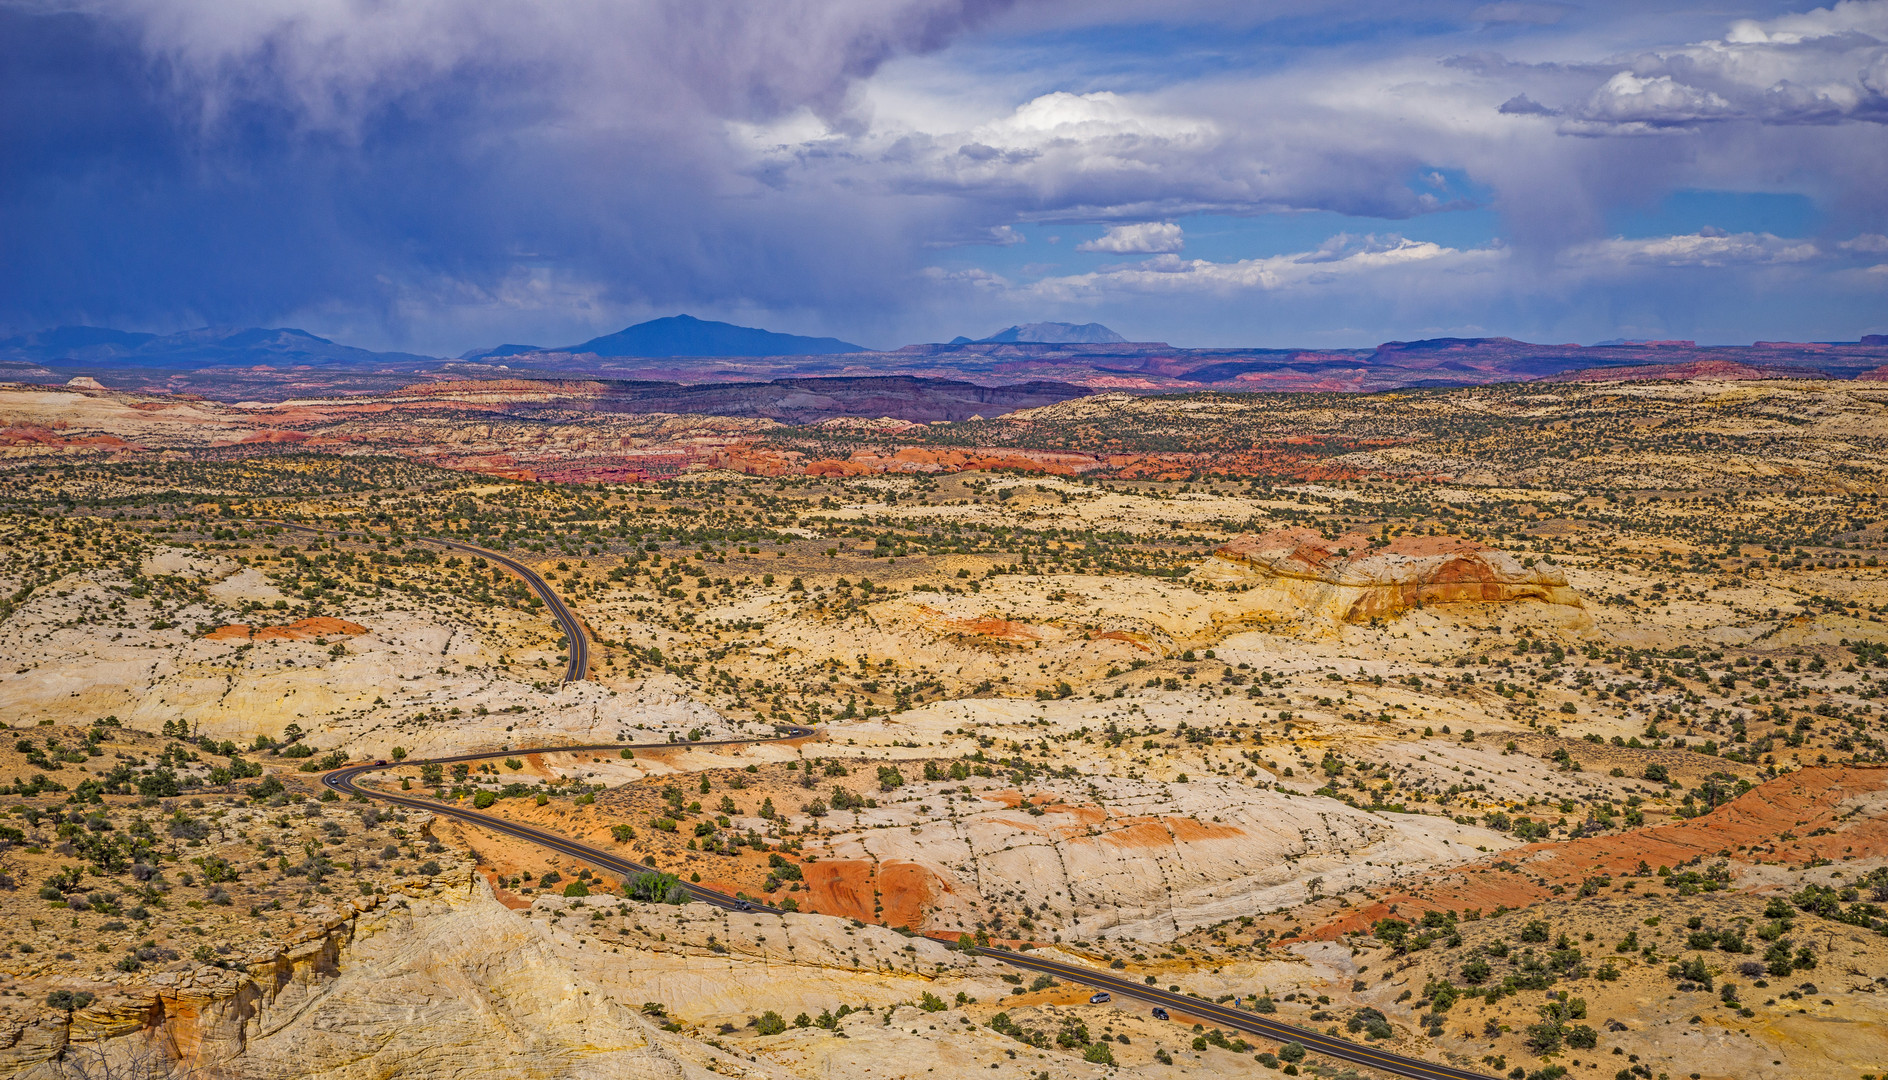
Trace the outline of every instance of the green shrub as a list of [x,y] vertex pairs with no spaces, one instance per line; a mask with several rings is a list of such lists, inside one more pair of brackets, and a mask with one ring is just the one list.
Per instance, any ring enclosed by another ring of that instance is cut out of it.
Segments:
[[638,875],[627,884],[626,893],[631,899],[645,902],[677,904],[687,903],[690,898],[686,889],[675,875],[659,872],[650,872]]
[[770,1010],[763,1013],[758,1020],[756,1026],[759,1035],[768,1036],[779,1034],[786,1029],[786,1022],[778,1012]]
[[1537,1055],[1544,1056],[1555,1051],[1559,1048],[1564,1032],[1560,1025],[1550,1022],[1541,1022],[1526,1027],[1526,1040],[1528,1048]]

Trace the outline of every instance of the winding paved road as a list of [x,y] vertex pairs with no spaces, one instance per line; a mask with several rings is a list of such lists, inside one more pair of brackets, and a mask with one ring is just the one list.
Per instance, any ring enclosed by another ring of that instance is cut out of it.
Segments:
[[501,565],[521,578],[541,598],[566,637],[568,662],[564,682],[586,681],[589,663],[589,638],[581,621],[537,572],[522,562],[490,550],[456,541],[427,537],[422,540],[483,558]]
[[[431,537],[416,537],[417,541],[435,544],[479,557],[497,563],[518,576],[541,598],[567,640],[567,663],[564,682],[586,681],[589,665],[589,638],[581,621],[556,593],[545,579],[529,566],[506,555],[463,542]],[[314,535],[331,535],[339,530],[327,530],[274,519],[252,519],[256,524],[271,525]]]
[[[574,746],[558,746],[476,753],[428,759],[409,759],[396,763],[377,762],[343,767],[322,775],[322,783],[336,792],[373,798],[459,820],[483,829],[504,834],[556,851],[593,866],[612,872],[625,880],[637,874],[656,872],[658,868],[585,845],[550,831],[429,799],[414,798],[354,783],[363,774],[386,769],[433,764],[443,765],[535,753],[571,753],[630,750],[674,749],[680,746],[727,746],[810,737],[817,733],[808,727],[783,728],[775,740],[747,739],[709,740],[686,743],[599,744]],[[749,902],[683,881],[682,885],[694,899],[729,910],[780,912],[771,906]]]
[[[1485,1074],[1405,1056],[1185,995],[1164,991],[1113,975],[1012,950],[980,947],[973,951],[991,959],[1171,1010],[1227,1028],[1283,1043],[1295,1041],[1318,1054],[1415,1080],[1491,1080]],[[813,728],[783,728],[775,740],[737,739],[688,743],[605,744],[527,748],[388,763],[378,762],[343,767],[323,775],[322,783],[336,792],[384,801],[444,816],[552,850],[624,879],[659,869],[595,848],[547,830],[428,799],[414,798],[355,783],[363,774],[404,766],[443,765],[531,753],[672,749],[678,745],[717,746],[805,738],[817,734]],[[523,563],[493,551],[451,540],[421,539],[496,562],[524,580],[544,602],[569,642],[566,682],[582,681],[588,676],[589,640],[580,620],[540,575]],[[680,883],[693,899],[727,910],[779,913],[781,909],[741,899],[687,882]],[[311,534],[325,531],[276,520],[267,522]]]

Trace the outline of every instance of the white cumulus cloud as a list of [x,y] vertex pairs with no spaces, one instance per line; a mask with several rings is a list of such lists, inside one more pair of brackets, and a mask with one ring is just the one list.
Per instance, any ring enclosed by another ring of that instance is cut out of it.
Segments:
[[1839,243],[1838,247],[1846,251],[1874,254],[1888,253],[1888,235],[1877,233],[1864,233]]
[[[1744,20],[1732,23],[1720,38],[1648,50],[1584,66],[1583,70],[1606,77],[1582,101],[1565,102],[1565,130],[1574,134],[1642,133],[1721,122],[1752,121],[1769,125],[1822,125],[1856,121],[1888,124],[1888,0],[1847,0],[1836,5],[1766,21]],[[1569,74],[1582,69],[1556,64],[1532,65],[1542,82],[1559,85],[1564,93]]]
[[1316,250],[1226,262],[1183,258],[1165,253],[1136,264],[1075,275],[1046,278],[1022,287],[1021,291],[1046,300],[1096,299],[1118,294],[1222,294],[1324,285],[1371,272],[1425,264],[1448,268],[1479,269],[1506,256],[1499,248],[1466,250],[1399,237],[1337,235]]
[[1680,83],[1667,74],[1644,78],[1623,71],[1616,74],[1594,92],[1582,113],[1583,118],[1614,124],[1637,124],[1655,126],[1686,124],[1727,116],[1733,111],[1729,102],[1715,93]]
[[1633,239],[1617,237],[1580,246],[1568,251],[1569,261],[1576,263],[1635,264],[1675,267],[1721,267],[1743,265],[1772,265],[1802,263],[1817,259],[1823,254],[1814,243],[1781,238],[1769,233],[1726,233],[1720,230],[1706,229],[1697,233]]
[[1077,245],[1077,251],[1123,254],[1130,253],[1168,253],[1180,251],[1184,244],[1183,229],[1178,224],[1161,222],[1148,222],[1109,227],[1102,237]]

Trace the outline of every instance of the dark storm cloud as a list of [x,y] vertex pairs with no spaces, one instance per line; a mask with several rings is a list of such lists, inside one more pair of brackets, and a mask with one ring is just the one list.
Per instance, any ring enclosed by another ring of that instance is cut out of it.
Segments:
[[858,251],[907,252],[896,213],[866,197],[848,205],[769,189],[732,161],[723,124],[767,120],[799,108],[837,116],[853,83],[899,53],[935,49],[1004,0],[909,0],[903,3],[456,3],[410,0],[373,6],[300,0],[239,6],[168,2],[102,4],[71,11],[0,5],[0,128],[5,140],[0,225],[9,252],[0,275],[0,319],[20,326],[62,321],[186,323],[270,320],[298,310],[330,310],[395,331],[414,307],[533,309],[739,302],[791,309],[818,291],[836,304],[884,302],[885,275],[857,258]]

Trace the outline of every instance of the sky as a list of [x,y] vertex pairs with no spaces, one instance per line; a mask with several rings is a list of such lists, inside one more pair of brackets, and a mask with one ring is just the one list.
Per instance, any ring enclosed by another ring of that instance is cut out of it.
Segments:
[[1888,0],[1792,3],[1300,0],[24,0],[0,0],[0,332],[82,323],[164,332],[206,325],[296,326],[355,345],[447,355],[504,342],[559,346],[677,312],[882,347],[989,334],[1018,321],[1104,322],[1129,338],[1184,346],[1355,347],[1426,337],[1503,335],[1537,342],[1839,340],[1888,331]]

